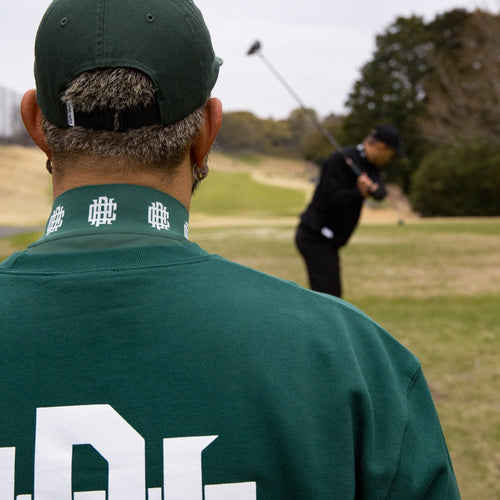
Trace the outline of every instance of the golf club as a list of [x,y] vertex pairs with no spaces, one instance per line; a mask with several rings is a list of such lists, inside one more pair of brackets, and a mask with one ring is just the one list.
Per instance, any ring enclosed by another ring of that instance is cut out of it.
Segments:
[[294,98],[298,103],[303,112],[307,115],[334,148],[343,158],[348,165],[358,177],[362,172],[359,166],[355,164],[353,160],[342,153],[342,148],[340,145],[328,130],[318,120],[314,113],[307,109],[300,98],[281,75],[270,63],[264,56],[261,50],[262,46],[260,41],[255,41],[247,52],[247,55],[252,55],[257,54],[270,70]]

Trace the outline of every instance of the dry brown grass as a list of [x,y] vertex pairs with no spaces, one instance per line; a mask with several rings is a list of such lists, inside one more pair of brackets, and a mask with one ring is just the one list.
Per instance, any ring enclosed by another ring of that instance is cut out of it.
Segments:
[[[52,202],[51,193],[51,180],[44,166],[45,162],[45,155],[36,148],[27,148],[11,146],[0,146],[0,177],[2,181],[0,188],[0,226],[15,226],[28,227],[43,226],[48,216]],[[256,182],[302,190],[309,201],[315,187],[309,178],[317,172],[316,167],[306,162],[292,159],[257,157],[255,162],[247,163],[216,152],[210,156],[210,167],[216,170],[235,172],[249,171]],[[388,202],[383,205],[365,206],[362,215],[362,223],[390,222],[405,219],[415,218],[406,200],[396,188],[390,187]],[[193,214],[192,218],[197,225],[214,224],[214,217],[205,217],[201,214]],[[230,225],[236,222],[231,216],[216,221],[218,225]],[[245,224],[249,225],[256,224],[255,220],[242,221],[240,216],[236,225]],[[281,219],[277,222],[294,225],[295,221]]]
[[[419,298],[439,297],[448,295],[475,296],[479,294],[500,294],[500,266],[499,237],[495,235],[450,233],[427,235],[413,228],[439,223],[435,220],[418,220],[402,227],[388,236],[386,230],[383,235],[377,233],[376,229],[359,231],[354,236],[350,245],[346,250],[346,278],[353,293],[361,286],[364,294],[394,299],[400,296]],[[359,265],[361,258],[366,266],[377,270],[377,280],[369,280],[365,283],[363,277],[358,274],[354,266]],[[399,250],[399,258],[394,258],[393,247]],[[370,252],[363,251],[367,247],[371,248]]]
[[11,146],[0,146],[0,177],[2,181],[0,185],[0,225],[7,226],[19,226],[26,227],[43,225],[47,219],[52,202],[51,197],[51,184],[50,177],[45,168],[45,155],[36,148],[26,148]]

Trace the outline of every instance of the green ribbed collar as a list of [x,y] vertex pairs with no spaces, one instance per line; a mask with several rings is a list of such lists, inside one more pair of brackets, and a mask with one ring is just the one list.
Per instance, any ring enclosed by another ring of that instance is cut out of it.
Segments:
[[163,192],[147,187],[125,184],[106,184],[81,187],[69,190],[57,197],[54,201],[51,215],[46,226],[45,233],[38,243],[42,243],[57,239],[75,235],[124,234],[148,234],[158,236],[174,236],[188,239],[188,225],[189,215],[185,208],[179,201]]

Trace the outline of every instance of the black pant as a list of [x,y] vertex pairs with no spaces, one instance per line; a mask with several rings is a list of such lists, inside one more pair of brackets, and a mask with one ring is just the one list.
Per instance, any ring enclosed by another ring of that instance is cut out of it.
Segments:
[[337,297],[341,297],[342,289],[341,285],[340,266],[339,247],[334,246],[330,240],[320,234],[315,233],[308,230],[302,226],[299,226],[296,232],[295,242],[306,263],[311,289],[320,292],[329,294]]

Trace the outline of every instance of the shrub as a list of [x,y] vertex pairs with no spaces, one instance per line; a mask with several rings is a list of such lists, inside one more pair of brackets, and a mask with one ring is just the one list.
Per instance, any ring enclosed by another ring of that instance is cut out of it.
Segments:
[[441,147],[425,156],[420,165],[419,169],[413,174],[411,186],[410,197],[414,209],[423,216],[487,216],[500,215],[500,144],[488,144],[470,141],[468,142]]

